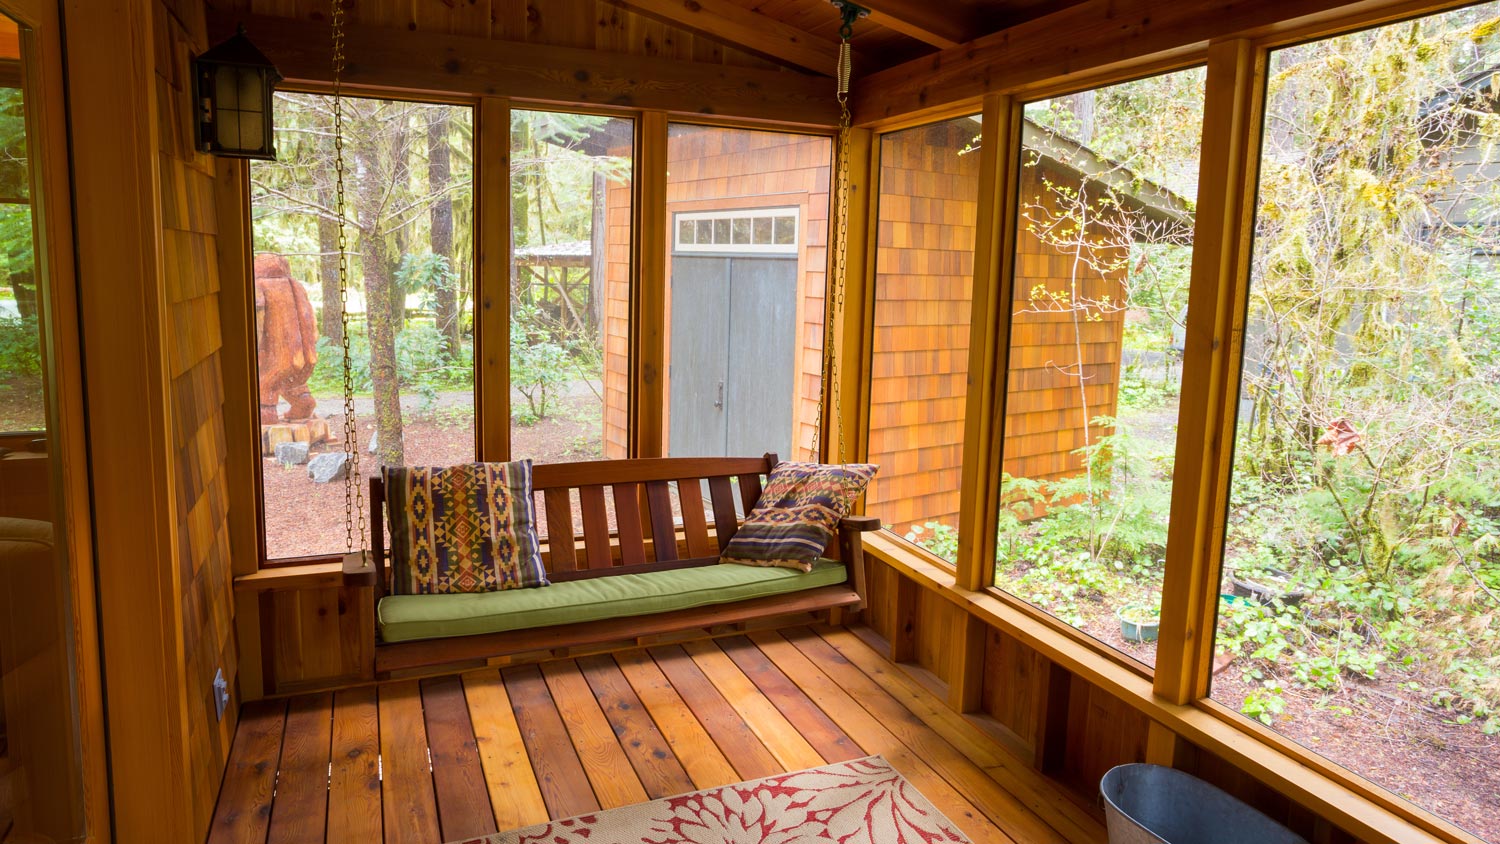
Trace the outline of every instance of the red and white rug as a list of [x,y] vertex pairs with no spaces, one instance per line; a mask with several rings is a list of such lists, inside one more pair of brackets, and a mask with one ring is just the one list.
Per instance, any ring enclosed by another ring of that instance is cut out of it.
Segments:
[[838,842],[842,844],[968,844],[968,839],[881,756],[870,757],[687,794],[551,822],[464,842],[470,844],[792,844],[799,842]]

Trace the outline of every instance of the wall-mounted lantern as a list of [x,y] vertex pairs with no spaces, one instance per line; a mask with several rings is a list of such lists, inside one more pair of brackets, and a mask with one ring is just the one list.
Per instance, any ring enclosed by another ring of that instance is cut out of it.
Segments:
[[249,41],[242,25],[236,35],[198,56],[193,65],[194,96],[198,147],[201,151],[221,156],[270,160],[275,160],[272,118],[272,98],[275,85],[283,79],[273,64]]

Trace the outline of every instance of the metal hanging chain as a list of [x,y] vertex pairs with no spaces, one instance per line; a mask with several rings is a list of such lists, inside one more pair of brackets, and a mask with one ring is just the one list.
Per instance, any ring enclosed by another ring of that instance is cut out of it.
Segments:
[[343,433],[343,447],[350,460],[349,470],[344,479],[345,507],[346,553],[363,552],[366,546],[367,532],[355,408],[350,336],[348,243],[346,225],[345,169],[343,159],[343,128],[342,77],[345,67],[344,24],[343,0],[330,0],[332,27],[333,132],[335,156],[335,187],[334,210],[338,219],[338,285],[342,341]]
[[[850,40],[854,21],[869,14],[867,10],[846,0],[830,0],[841,12],[843,22],[839,32],[841,40],[836,71],[836,97],[841,110],[836,152],[834,206],[835,233],[832,245],[835,257],[833,277],[828,288],[828,300],[825,312],[823,368],[813,445],[814,452],[820,454],[826,409],[830,406],[835,387],[839,385],[839,365],[836,347],[837,331],[844,315],[849,232],[848,221],[851,188],[850,179],[851,112],[847,103],[852,72],[852,51]],[[834,414],[833,425],[836,431],[837,454],[828,456],[838,460],[848,459],[843,413]]]

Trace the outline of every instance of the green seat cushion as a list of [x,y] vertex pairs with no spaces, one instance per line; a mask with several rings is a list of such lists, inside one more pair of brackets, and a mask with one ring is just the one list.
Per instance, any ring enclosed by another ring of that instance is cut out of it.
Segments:
[[555,583],[544,587],[473,594],[399,595],[382,598],[378,610],[381,639],[387,643],[490,633],[651,614],[778,595],[843,583],[848,575],[844,564],[818,559],[809,573],[789,569],[722,564],[655,572],[607,576]]

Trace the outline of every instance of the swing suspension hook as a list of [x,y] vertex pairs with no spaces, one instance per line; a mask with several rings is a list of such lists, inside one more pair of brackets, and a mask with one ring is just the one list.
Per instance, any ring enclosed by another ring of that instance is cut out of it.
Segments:
[[842,23],[839,33],[840,38],[846,42],[852,37],[852,26],[856,20],[866,17],[870,14],[870,10],[860,6],[848,0],[830,0],[831,4],[841,11]]

